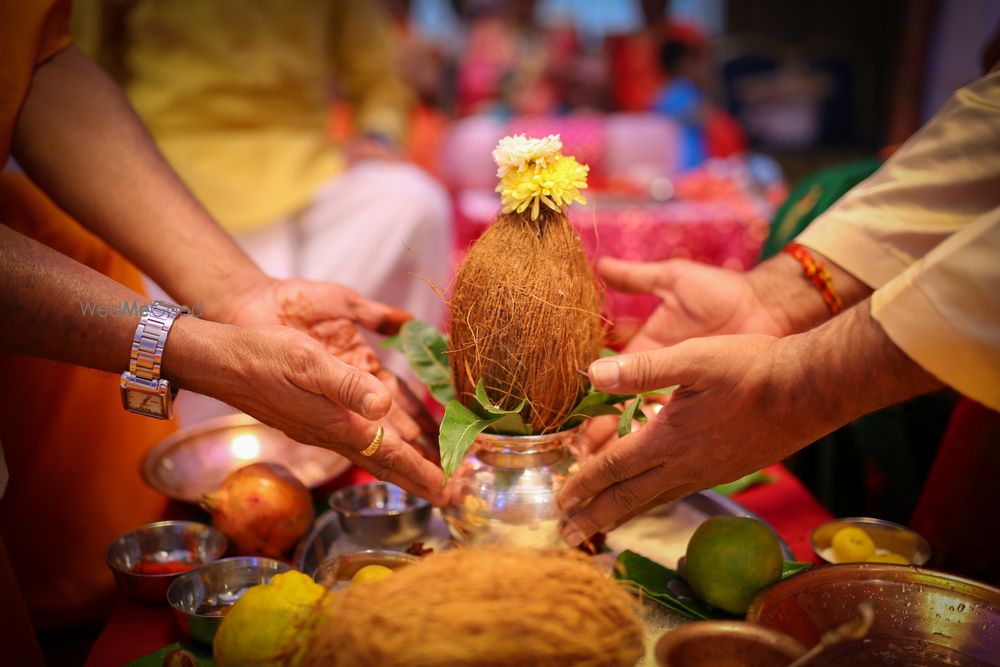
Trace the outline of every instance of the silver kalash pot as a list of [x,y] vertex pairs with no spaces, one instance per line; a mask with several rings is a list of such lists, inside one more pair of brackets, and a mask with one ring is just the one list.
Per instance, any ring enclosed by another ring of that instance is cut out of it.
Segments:
[[522,436],[499,435],[486,433],[479,435],[460,466],[449,480],[452,501],[443,511],[453,538],[460,543],[479,546],[488,545],[545,547],[566,546],[560,536],[562,513],[557,504],[558,494],[569,476],[576,468],[573,449],[578,428],[544,435]]

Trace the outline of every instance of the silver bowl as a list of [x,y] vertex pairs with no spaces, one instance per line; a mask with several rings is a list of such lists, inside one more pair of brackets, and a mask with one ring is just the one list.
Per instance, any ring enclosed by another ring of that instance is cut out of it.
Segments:
[[388,550],[372,549],[347,553],[327,559],[319,566],[313,574],[313,580],[329,589],[339,582],[348,581],[362,568],[371,565],[381,565],[393,570],[419,562],[420,558],[407,553]]
[[319,447],[304,445],[292,440],[279,431],[264,425],[244,414],[236,414],[208,421],[179,430],[159,443],[146,457],[141,470],[144,480],[153,488],[174,499],[192,503],[199,502],[203,493],[216,489],[230,473],[249,464],[261,461],[284,465],[308,488],[314,488],[336,478],[351,467],[350,461],[333,451]]
[[270,582],[275,575],[294,569],[287,564],[273,559],[257,557],[236,557],[219,560],[178,576],[167,590],[167,599],[172,608],[175,621],[182,631],[195,640],[210,644],[220,623],[228,610],[248,588]]
[[851,526],[860,528],[866,532],[878,548],[888,550],[908,559],[911,565],[921,566],[927,563],[931,556],[931,546],[921,535],[906,527],[886,520],[864,517],[840,518],[815,528],[809,539],[815,554],[827,563],[837,563],[832,557],[831,541],[834,535],[843,528]]
[[426,531],[433,508],[428,501],[409,493],[394,485],[383,482],[378,482],[345,487],[330,495],[329,506],[339,515],[342,528],[345,532],[363,545],[398,545],[414,540]]
[[183,573],[145,574],[135,572],[134,568],[146,557],[159,562],[175,560],[190,560],[197,565],[214,561],[223,555],[227,547],[227,540],[218,530],[202,523],[190,521],[162,521],[144,525],[117,538],[107,548],[105,558],[120,589],[134,599],[160,603],[164,602],[167,590],[172,581]]

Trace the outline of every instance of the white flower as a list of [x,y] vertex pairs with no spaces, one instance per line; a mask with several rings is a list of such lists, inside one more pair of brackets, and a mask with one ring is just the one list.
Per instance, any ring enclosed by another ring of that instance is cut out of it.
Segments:
[[536,170],[545,168],[547,163],[561,154],[562,144],[559,134],[549,136],[539,139],[529,138],[521,133],[520,135],[507,136],[501,139],[492,154],[494,160],[498,166],[497,177],[502,178],[510,171],[515,170],[521,172],[527,170],[529,166],[534,166]]

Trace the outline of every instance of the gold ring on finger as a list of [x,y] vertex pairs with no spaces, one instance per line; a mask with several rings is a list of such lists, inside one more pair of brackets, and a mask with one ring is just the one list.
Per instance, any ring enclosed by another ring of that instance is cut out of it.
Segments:
[[360,452],[361,455],[367,457],[374,455],[382,443],[384,431],[382,426],[378,425],[377,429],[372,441],[365,449]]

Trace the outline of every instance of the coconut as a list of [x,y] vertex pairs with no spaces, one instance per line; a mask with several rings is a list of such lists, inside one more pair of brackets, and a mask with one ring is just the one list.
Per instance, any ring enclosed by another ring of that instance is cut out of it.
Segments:
[[397,570],[389,577],[326,595],[318,611],[322,618],[313,630],[301,664],[331,667],[365,665],[388,667],[539,666],[573,665],[588,667],[633,666],[643,654],[642,633],[635,599],[585,555],[569,550],[505,549],[457,549],[427,556],[420,563]]
[[[604,334],[602,314],[603,293],[577,234],[562,211],[561,198],[552,195],[545,167],[554,172],[554,160],[568,160],[585,175],[587,169],[558,153],[522,163],[518,172],[514,166],[499,172],[506,175],[500,186],[508,206],[470,249],[457,274],[450,306],[450,337],[449,356],[457,399],[472,409],[476,385],[481,380],[492,403],[506,410],[514,409],[526,399],[524,421],[531,424],[535,434],[557,431],[589,386],[584,370],[599,356]],[[533,184],[525,174],[544,173]],[[577,199],[574,181],[568,181]]]

